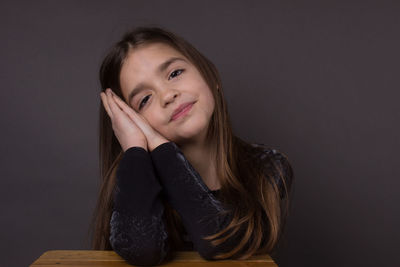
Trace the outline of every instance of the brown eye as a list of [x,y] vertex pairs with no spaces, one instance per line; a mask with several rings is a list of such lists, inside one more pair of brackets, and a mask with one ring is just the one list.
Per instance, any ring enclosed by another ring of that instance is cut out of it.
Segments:
[[143,100],[148,99],[147,97],[151,95],[148,95],[144,97],[140,103],[139,108],[139,110],[141,110],[143,106],[148,102]]
[[[173,71],[170,76],[171,79],[171,75],[172,76],[173,76],[175,77],[172,77],[173,78],[180,75],[184,70],[185,69],[178,69],[174,71]],[[179,71],[179,74],[178,74],[175,73],[178,73]],[[175,75],[172,74],[177,74]]]

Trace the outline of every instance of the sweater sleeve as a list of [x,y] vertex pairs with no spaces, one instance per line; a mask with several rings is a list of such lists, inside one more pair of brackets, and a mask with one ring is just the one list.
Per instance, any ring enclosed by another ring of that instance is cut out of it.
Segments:
[[[168,142],[160,145],[150,152],[156,172],[165,191],[166,196],[169,202],[178,212],[193,244],[194,249],[204,258],[208,260],[213,260],[216,254],[230,251],[239,244],[244,234],[245,229],[242,228],[223,243],[214,247],[210,242],[201,238],[203,237],[214,234],[225,228],[232,219],[233,215],[231,211],[227,211],[223,204],[218,200],[205,184],[199,174],[185,157],[179,147],[173,142]],[[269,150],[265,152],[272,154],[272,160],[278,167],[280,171],[287,172],[291,171],[290,166],[283,155],[275,150]],[[264,228],[267,229],[268,220],[263,220]],[[226,211],[223,216],[218,214],[219,211]],[[284,176],[289,173],[283,173]],[[250,245],[246,244],[245,248]],[[280,187],[282,182],[279,182]]]
[[213,260],[215,255],[222,252],[227,252],[234,248],[238,244],[243,233],[239,231],[225,242],[215,247],[207,240],[202,239],[202,237],[217,233],[228,225],[232,218],[232,213],[228,212],[224,215],[218,216],[218,211],[226,211],[222,203],[216,198],[203,181],[199,174],[192,166],[175,143],[171,141],[160,145],[150,152],[157,174],[165,191],[166,198],[179,214],[195,250],[206,260]]
[[[294,173],[291,165],[287,156],[282,152],[278,150],[266,147],[264,144],[260,144],[264,147],[263,155],[262,153],[261,157],[265,157],[265,156],[269,157],[270,161],[264,166],[266,172],[273,173],[273,176],[278,186],[281,200],[286,199],[290,197],[287,195],[291,193],[294,179]],[[287,192],[286,193],[285,186],[286,185]]]
[[166,257],[170,249],[168,241],[168,237],[163,215],[164,211],[164,207],[161,197],[161,192],[162,188],[155,175],[154,168],[149,153],[144,149],[140,147],[130,147],[124,154],[118,166],[116,174],[116,183],[113,194],[114,198],[114,202],[110,223],[110,235],[109,240],[113,250],[128,262],[133,265],[156,265],[161,263]]

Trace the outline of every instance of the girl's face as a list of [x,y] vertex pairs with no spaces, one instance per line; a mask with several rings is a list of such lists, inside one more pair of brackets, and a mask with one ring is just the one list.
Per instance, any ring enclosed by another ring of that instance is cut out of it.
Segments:
[[[166,138],[177,143],[188,141],[190,139],[205,137],[209,122],[214,110],[214,99],[210,89],[198,70],[189,60],[176,50],[164,43],[152,43],[132,49],[126,58],[122,66],[120,74],[120,83],[123,96],[128,105],[143,116],[153,128]],[[187,103],[194,103],[186,114],[175,119],[172,117],[174,112],[180,105]]]

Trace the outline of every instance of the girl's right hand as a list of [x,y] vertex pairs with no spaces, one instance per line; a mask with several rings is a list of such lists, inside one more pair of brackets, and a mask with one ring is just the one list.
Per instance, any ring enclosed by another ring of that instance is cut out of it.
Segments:
[[120,107],[116,104],[112,98],[112,93],[108,90],[105,91],[107,93],[101,92],[101,97],[103,105],[111,120],[114,133],[118,140],[124,152],[129,148],[135,146],[139,146],[143,148],[147,151],[147,140],[141,129],[136,125]]

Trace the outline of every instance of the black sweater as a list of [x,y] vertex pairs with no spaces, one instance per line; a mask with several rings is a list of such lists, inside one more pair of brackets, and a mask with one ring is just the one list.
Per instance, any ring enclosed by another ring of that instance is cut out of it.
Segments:
[[[218,190],[212,191],[207,187],[198,173],[192,166],[175,143],[171,141],[160,145],[149,153],[141,147],[132,147],[126,150],[118,167],[114,195],[113,210],[110,223],[110,242],[113,250],[129,263],[135,265],[154,265],[161,264],[171,249],[165,224],[163,198],[167,199],[171,206],[178,212],[187,233],[186,239],[189,250],[196,250],[204,259],[211,260],[214,255],[220,252],[226,252],[236,246],[240,240],[241,232],[237,232],[234,237],[214,248],[209,242],[202,239],[202,237],[221,231],[230,221],[231,213],[223,217],[217,216],[217,212],[224,209],[223,205],[218,199]],[[273,149],[265,148],[263,156],[270,156],[286,175],[289,170],[288,165],[281,153]],[[281,180],[277,178],[281,189]]]

